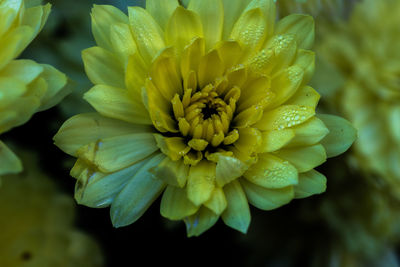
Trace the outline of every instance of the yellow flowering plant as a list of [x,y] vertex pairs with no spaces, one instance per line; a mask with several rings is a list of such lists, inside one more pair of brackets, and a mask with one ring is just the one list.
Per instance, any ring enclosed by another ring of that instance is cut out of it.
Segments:
[[[378,175],[382,183],[387,183],[396,197],[400,197],[400,93],[399,75],[400,71],[399,35],[400,31],[398,26],[400,22],[398,15],[400,11],[400,2],[391,0],[377,1],[366,0],[358,4],[348,22],[335,25],[324,25],[321,41],[317,47],[321,60],[321,74],[316,77],[313,83],[321,88],[321,93],[335,100],[323,104],[349,119],[359,131],[359,138],[355,144],[354,155],[358,166],[368,175]],[[331,76],[338,77],[334,82]]]
[[79,114],[66,121],[54,138],[55,144],[65,152],[78,158],[70,174],[77,179],[75,197],[78,203],[91,207],[111,207],[110,212],[114,227],[126,226],[136,221],[161,193],[161,215],[172,220],[185,220],[188,236],[199,235],[214,225],[220,216],[228,226],[245,233],[250,223],[249,203],[262,210],[271,210],[288,203],[294,198],[302,198],[324,192],[326,185],[326,177],[313,169],[329,158],[345,151],[355,139],[355,131],[348,122],[341,118],[329,115],[316,115],[315,111],[320,95],[307,84],[314,70],[314,53],[310,50],[314,37],[314,23],[312,17],[304,15],[292,15],[275,22],[275,4],[273,0],[191,0],[185,8],[175,0],[147,0],[145,9],[138,7],[128,7],[128,16],[113,6],[94,6],[92,13],[92,31],[97,45],[82,52],[86,73],[95,85],[83,97],[96,109],[97,113]]
[[[50,4],[31,6],[31,1],[15,0],[0,0],[0,15],[1,19],[0,24],[0,134],[5,132],[15,127],[25,123],[35,112],[47,109],[55,105],[59,101],[68,93],[67,80],[66,76],[51,66],[44,64],[39,64],[31,60],[20,59],[16,59],[28,45],[37,35],[43,27],[47,19],[50,12]],[[0,175],[22,171],[22,164],[18,158],[4,143],[0,141]]]

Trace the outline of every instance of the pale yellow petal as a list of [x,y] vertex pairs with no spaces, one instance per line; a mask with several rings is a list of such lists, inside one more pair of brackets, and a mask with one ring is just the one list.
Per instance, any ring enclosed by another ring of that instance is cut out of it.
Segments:
[[299,48],[307,49],[311,48],[314,42],[315,29],[314,26],[314,20],[311,16],[307,15],[297,14],[292,14],[280,20],[276,25],[275,34],[294,34],[296,37],[297,44]]
[[295,136],[295,131],[292,129],[283,129],[281,130],[274,130],[270,131],[262,132],[262,143],[259,149],[259,153],[273,152],[278,150],[287,145]]
[[218,220],[219,216],[214,213],[207,208],[203,207],[201,207],[199,211],[195,214],[186,218],[185,219],[184,221],[186,225],[187,233],[188,237],[197,236],[201,235],[203,233],[212,227]]
[[129,19],[132,29],[133,36],[136,42],[138,48],[144,60],[148,63],[152,62],[153,58],[157,55],[159,51],[165,47],[164,39],[162,30],[158,24],[150,14],[145,9],[138,7],[128,7]]
[[188,216],[192,215],[198,211],[199,207],[194,205],[187,197],[186,190],[185,188],[180,188],[173,186],[169,185],[166,189],[162,196],[160,208],[160,212],[162,216],[171,220],[181,220]]
[[29,84],[30,83],[40,75],[43,71],[43,66],[31,60],[28,60],[23,59],[19,60],[14,60],[9,63],[6,67],[1,70],[0,71],[0,77],[9,78],[16,78],[25,83],[25,84]]
[[224,40],[228,39],[231,33],[233,27],[235,23],[240,16],[243,12],[246,7],[251,1],[252,0],[223,0],[224,14],[223,32],[223,36],[222,36]]
[[196,13],[179,6],[174,12],[170,18],[166,28],[165,35],[167,45],[171,45],[177,48],[179,54],[194,38],[199,37],[203,37],[203,29],[199,15]]
[[312,87],[308,86],[303,86],[299,88],[299,90],[284,104],[291,105],[308,106],[313,108],[315,109],[319,101],[320,97],[319,93],[315,91]]
[[216,50],[212,50],[203,57],[200,60],[198,70],[198,81],[200,88],[204,87],[208,84],[213,82],[217,77],[221,77],[223,73],[224,69],[223,67],[223,63]]
[[240,182],[241,183],[248,199],[249,203],[258,208],[262,210],[272,210],[282,206],[289,203],[293,199],[295,195],[294,190],[292,185],[287,187],[276,189],[271,189],[259,186],[248,181],[242,178]]
[[352,144],[357,137],[357,133],[356,129],[352,126],[350,122],[340,117],[332,115],[322,114],[317,115],[324,123],[329,130],[329,133],[321,142],[325,149],[328,157],[334,157],[345,152]]
[[169,157],[165,157],[157,166],[150,170],[150,172],[160,179],[164,181],[166,184],[181,188],[185,186],[187,179],[189,171],[189,166],[184,164],[183,160],[173,161]]
[[264,131],[271,130],[279,130],[292,127],[303,123],[315,115],[315,109],[311,107],[307,106],[293,105],[284,105],[272,110],[264,113],[261,119],[254,125],[259,129]]
[[219,187],[223,187],[224,185],[229,183],[235,179],[241,176],[248,168],[249,167],[236,158],[222,155],[219,155],[218,158],[216,168],[216,183]]
[[133,133],[150,132],[151,128],[147,126],[137,125],[109,118],[104,117],[97,113],[88,113],[86,114],[79,114],[67,120],[61,127],[53,139],[56,145],[66,153],[75,156],[78,149],[83,146],[101,139]]
[[302,85],[305,85],[309,83],[314,73],[315,67],[315,54],[314,52],[309,50],[299,49],[297,53],[296,57],[293,63],[293,64],[302,68],[304,73],[303,78]]
[[146,9],[152,16],[157,22],[164,31],[165,29],[169,19],[175,10],[179,5],[179,4],[178,0],[146,0]]
[[114,54],[100,47],[92,47],[82,51],[82,57],[84,64],[85,70],[88,77],[93,84],[103,84],[123,88],[125,87],[124,82],[124,74],[125,72],[122,63],[116,58]]
[[116,197],[111,206],[110,213],[112,222],[115,228],[128,225],[139,219],[148,208],[159,196],[165,187],[165,184],[161,181],[153,176],[148,170],[159,163],[161,159],[160,154],[159,156],[155,156],[143,166]]
[[104,116],[129,122],[137,124],[145,124],[152,125],[152,122],[148,113],[141,101],[141,99],[135,99],[131,97],[126,89],[117,88],[105,85],[96,85],[84,94],[84,99],[90,103],[100,114]]
[[299,175],[299,184],[294,187],[295,197],[296,198],[305,198],[315,194],[320,194],[326,191],[326,177],[322,174],[314,170],[310,170],[309,172],[303,173]]
[[110,38],[112,50],[116,52],[118,56],[124,63],[124,66],[128,64],[129,57],[138,51],[137,48],[136,43],[131,32],[130,24],[122,23],[117,23],[112,25],[111,24],[110,33]]
[[159,134],[154,134],[157,144],[161,151],[170,158],[174,161],[176,161],[180,159],[190,151],[190,147],[185,143],[183,138],[181,137],[165,137]]
[[296,168],[290,163],[270,154],[260,154],[257,163],[253,164],[247,171],[243,176],[248,180],[253,183],[260,186],[273,189],[278,188],[283,188],[289,186],[294,185],[298,183],[298,174]]
[[122,11],[115,7],[110,5],[94,5],[91,12],[92,28],[92,33],[97,44],[99,46],[106,49],[111,51],[112,49],[111,29],[112,25],[117,23],[121,23],[128,24],[128,18]]
[[81,160],[79,158],[71,170],[71,175],[77,179],[74,196],[78,204],[79,204],[94,208],[100,208],[110,206],[115,198],[126,185],[134,176],[151,158],[148,158],[121,170],[110,174],[106,174],[95,170]]
[[219,215],[226,209],[227,205],[227,203],[223,189],[220,187],[215,187],[213,191],[209,200],[204,203],[204,206],[208,208],[216,214]]
[[239,182],[235,180],[229,184],[224,187],[224,190],[227,201],[227,209],[223,212],[221,216],[225,224],[245,234],[249,226],[251,218],[249,207],[246,196]]
[[224,8],[221,0],[191,0],[189,4],[188,9],[193,11],[200,15],[200,19],[203,27],[204,36],[206,43],[206,50],[208,50],[214,46],[217,42],[221,40],[223,27],[224,13]]
[[327,157],[324,147],[320,144],[316,144],[311,146],[299,147],[283,149],[275,153],[275,155],[290,162],[294,166],[295,166],[299,173],[306,172],[320,165],[325,162]]
[[203,160],[196,165],[190,167],[188,179],[187,184],[187,193],[189,200],[193,202],[197,206],[202,204],[210,198],[215,186],[215,163],[210,162]]
[[304,146],[313,145],[319,143],[329,132],[328,128],[324,124],[321,120],[316,117],[311,118],[311,119],[304,123],[294,127],[292,129],[294,132],[294,137],[287,146],[288,147]]
[[126,135],[113,137],[104,138],[88,144],[78,149],[77,153],[78,157],[90,162],[103,172],[111,172],[119,170],[137,162],[147,157],[159,149],[157,146],[155,139],[151,133],[135,133]]

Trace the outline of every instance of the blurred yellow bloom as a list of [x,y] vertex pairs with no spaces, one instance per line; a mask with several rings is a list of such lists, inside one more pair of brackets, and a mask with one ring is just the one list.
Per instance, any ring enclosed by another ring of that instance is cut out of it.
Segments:
[[[400,11],[400,2],[392,0],[376,1],[369,0],[357,5],[348,23],[342,23],[335,27],[328,26],[324,28],[325,34],[318,48],[322,60],[330,74],[317,76],[315,83],[320,86],[322,92],[336,98],[334,107],[352,122],[359,131],[359,137],[355,147],[356,155],[361,168],[371,174],[377,174],[390,184],[396,195],[400,197],[400,82],[400,51],[399,47],[400,39],[400,19],[398,15]],[[335,71],[340,78],[331,82],[329,79]],[[324,88],[327,84],[334,84],[334,87]]]
[[319,19],[329,21],[337,21],[346,17],[351,9],[355,2],[360,0],[274,0],[277,4],[279,13],[280,15],[285,16],[292,13],[302,13],[309,14]]
[[55,184],[37,168],[36,155],[24,152],[21,156],[26,166],[24,172],[18,175],[7,175],[2,177],[3,185],[0,190],[0,209],[1,215],[0,226],[2,230],[0,237],[0,266],[12,267],[17,266],[31,266],[35,267],[58,266],[62,267],[83,266],[103,266],[103,258],[99,247],[93,239],[76,229],[73,225],[75,209],[73,199],[58,192]]
[[[47,64],[39,64],[31,60],[16,59],[41,30],[45,23],[50,11],[50,4],[44,5],[40,5],[27,8],[26,5],[31,4],[30,1],[16,0],[0,0],[0,15],[1,19],[0,24],[0,134],[24,123],[36,112],[49,108],[56,104],[68,91],[65,86],[67,81],[66,76]],[[19,160],[0,140],[0,175],[17,172],[23,169]]]
[[83,51],[83,58],[88,78],[96,85],[83,96],[99,113],[77,115],[66,122],[55,137],[55,142],[62,150],[78,159],[70,174],[77,179],[75,198],[79,203],[92,207],[111,207],[111,219],[115,227],[128,225],[137,220],[162,192],[161,214],[168,219],[185,221],[189,236],[199,235],[214,225],[220,216],[226,225],[245,233],[250,223],[249,202],[260,209],[269,210],[282,206],[295,198],[301,198],[324,192],[327,178],[313,169],[324,162],[327,156],[335,156],[346,150],[355,139],[355,132],[348,122],[340,118],[327,115],[315,116],[315,108],[320,96],[308,84],[314,69],[314,53],[309,50],[314,40],[314,23],[311,17],[303,15],[291,15],[275,23],[275,5],[273,0],[191,0],[186,8],[179,5],[177,0],[148,0],[145,8],[128,7],[129,16],[111,6],[95,6],[92,11],[92,31],[98,46]]

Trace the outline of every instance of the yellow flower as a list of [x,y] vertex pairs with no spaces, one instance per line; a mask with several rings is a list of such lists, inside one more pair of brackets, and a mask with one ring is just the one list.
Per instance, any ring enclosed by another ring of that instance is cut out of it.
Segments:
[[3,230],[0,236],[0,266],[58,266],[62,267],[83,266],[103,266],[103,258],[98,244],[89,236],[73,226],[75,206],[72,198],[58,191],[55,184],[37,168],[38,164],[36,155],[25,151],[18,151],[26,165],[23,173],[16,175],[6,175],[2,177],[3,184],[0,195],[0,209],[1,215],[0,226]]
[[[16,59],[21,53],[36,36],[45,24],[50,11],[50,4],[44,5],[40,5],[27,8],[29,1],[17,0],[0,0],[0,15],[1,19],[0,26],[0,134],[24,123],[36,112],[52,107],[68,93],[67,87],[65,87],[67,81],[66,76],[47,64],[39,64],[31,60]],[[0,175],[17,172],[21,170],[22,166],[17,156],[0,141]]]
[[137,220],[162,192],[161,214],[168,219],[185,221],[189,236],[198,235],[210,228],[221,216],[226,225],[245,233],[251,221],[248,202],[261,209],[270,211],[293,200],[325,191],[326,177],[312,169],[325,161],[327,156],[334,156],[346,150],[355,138],[353,129],[344,119],[327,115],[317,118],[314,111],[320,96],[307,84],[312,75],[314,67],[314,53],[308,50],[314,39],[314,26],[312,17],[301,15],[288,16],[275,24],[275,5],[273,0],[192,0],[185,9],[177,1],[148,0],[145,8],[128,7],[129,16],[111,6],[94,6],[92,13],[92,31],[98,45],[82,52],[87,75],[95,85],[84,97],[99,113],[78,115],[66,121],[55,137],[55,142],[62,150],[78,159],[70,174],[77,179],[75,197],[79,203],[92,207],[111,207],[111,219],[115,227],[128,225]]
[[[329,74],[316,76],[315,84],[321,85],[321,92],[332,95],[336,99],[334,108],[338,110],[353,123],[359,131],[359,138],[355,146],[355,154],[362,169],[371,174],[377,174],[385,181],[390,184],[396,195],[400,197],[400,87],[399,79],[400,69],[400,55],[399,48],[400,36],[399,23],[400,1],[384,0],[386,1],[365,1],[357,5],[348,23],[344,23],[337,26],[324,28],[325,34],[318,48],[322,60],[329,70]],[[335,71],[340,79],[335,79],[342,82],[332,82],[328,79]],[[335,84],[334,88],[324,88],[323,84]]]

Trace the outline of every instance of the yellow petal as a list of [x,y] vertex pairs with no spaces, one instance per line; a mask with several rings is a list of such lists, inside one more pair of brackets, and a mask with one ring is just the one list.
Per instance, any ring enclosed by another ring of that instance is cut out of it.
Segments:
[[314,28],[314,20],[311,16],[307,15],[296,14],[292,14],[280,20],[276,25],[275,34],[294,34],[296,37],[297,44],[299,48],[307,49],[311,48],[314,42],[315,29]]
[[203,160],[196,165],[190,167],[188,179],[187,184],[187,193],[189,200],[193,202],[195,205],[199,206],[210,198],[211,194],[214,189],[215,185],[215,170],[216,168],[214,163]]
[[135,163],[147,157],[159,149],[153,136],[151,133],[136,133],[120,136],[112,137],[101,139],[79,148],[77,152],[78,157],[90,162],[103,172],[111,172],[116,171]]
[[46,110],[54,106],[60,102],[63,98],[71,92],[71,84],[68,84],[66,75],[62,73],[53,67],[46,64],[42,64],[43,70],[40,77],[44,79],[47,85],[47,89],[45,93],[41,99],[41,105],[38,111]]
[[316,145],[283,149],[275,153],[275,155],[290,162],[294,166],[295,166],[299,173],[306,172],[320,165],[326,161],[326,153],[324,147],[320,144]]
[[276,188],[283,188],[289,186],[294,185],[298,183],[298,174],[296,168],[288,162],[270,154],[260,154],[257,163],[253,164],[247,171],[243,176],[248,180],[253,183],[262,187],[275,189]]
[[256,8],[247,11],[242,14],[235,24],[233,28],[231,33],[230,38],[239,42],[247,53],[253,53],[259,49],[264,41],[266,34],[266,19],[263,14],[260,8]]
[[249,203],[258,208],[264,210],[272,210],[282,206],[290,202],[295,196],[293,186],[289,186],[284,188],[274,189],[270,189],[259,186],[252,183],[242,178],[241,183],[248,199]]
[[175,59],[174,51],[170,47],[161,52],[159,56],[155,59],[152,65],[150,72],[150,76],[154,85],[166,100],[171,101],[176,94],[181,95],[182,93],[182,84],[180,76],[178,72],[177,65]]
[[164,181],[166,184],[181,188],[185,186],[187,179],[189,171],[189,166],[184,164],[183,160],[173,161],[169,157],[165,157],[157,166],[149,171],[156,177]]
[[321,119],[329,130],[329,133],[321,142],[325,149],[328,157],[334,157],[345,152],[353,143],[357,136],[357,132],[355,128],[346,120],[337,116],[330,115],[324,114],[319,114],[317,118]]
[[276,16],[276,5],[275,0],[252,0],[247,6],[244,12],[254,9],[259,8],[262,12],[266,20],[266,36],[269,36],[273,34],[275,24]]
[[320,97],[320,95],[314,89],[309,86],[303,86],[299,88],[299,90],[284,104],[291,105],[308,106],[313,108],[315,109],[319,101]]
[[150,79],[147,79],[145,83],[145,91],[147,99],[147,107],[149,111],[153,124],[160,132],[178,132],[176,119],[175,121],[172,116],[172,107],[169,101],[164,98],[158,89]]
[[224,187],[224,190],[227,201],[227,206],[226,210],[222,214],[222,218],[225,224],[245,234],[249,226],[251,218],[249,207],[246,196],[239,182],[235,180],[229,184]]
[[10,174],[14,174],[22,171],[23,167],[21,162],[17,156],[1,141],[0,142],[0,176],[3,175]]
[[254,125],[259,129],[264,131],[271,130],[279,130],[292,127],[303,123],[309,119],[314,116],[315,112],[314,108],[306,106],[288,105],[284,105],[272,110],[264,113],[262,118]]
[[305,85],[309,83],[314,73],[315,67],[315,53],[312,51],[301,49],[299,49],[296,57],[293,63],[293,64],[302,68],[304,73],[303,78],[302,85]]
[[179,5],[179,2],[176,0],[146,0],[146,9],[152,16],[157,22],[162,29],[165,30],[167,24],[169,19],[172,15],[175,10]]
[[145,124],[152,125],[152,122],[147,111],[142,103],[139,99],[135,99],[131,98],[127,90],[113,87],[105,85],[96,85],[84,94],[84,99],[90,103],[100,114],[104,116],[129,122],[137,124]]
[[94,5],[92,9],[91,15],[92,23],[92,33],[97,44],[101,47],[111,51],[112,50],[112,46],[111,33],[110,35],[112,25],[117,23],[121,23],[128,24],[128,18],[122,11],[115,7],[110,5]]
[[33,30],[30,26],[21,26],[7,33],[2,37],[2,41],[0,44],[0,70],[12,60],[12,59],[17,57],[26,47],[28,43],[32,40]]
[[251,0],[223,0],[224,13],[223,34],[222,39],[226,40],[227,39],[228,39],[231,33],[233,27],[235,23]]
[[220,187],[215,187],[213,191],[209,200],[204,203],[204,206],[208,208],[212,211],[217,215],[219,215],[226,209],[227,205],[227,203],[223,189]]
[[135,41],[131,32],[131,29],[129,25],[124,23],[117,23],[112,25],[111,24],[110,35],[110,39],[112,50],[116,52],[121,60],[123,61],[125,66],[128,64],[129,57],[138,51]]
[[321,120],[316,117],[314,117],[304,123],[299,125],[292,128],[294,132],[294,137],[286,147],[304,146],[313,145],[320,142],[329,132],[329,131]]
[[187,235],[188,237],[197,236],[201,235],[203,233],[214,225],[218,220],[219,216],[214,213],[207,208],[203,207],[201,207],[199,211],[195,214],[186,218],[185,217],[184,223],[185,221],[187,231]]
[[165,33],[167,45],[171,45],[177,48],[179,55],[184,48],[184,47],[190,44],[193,39],[197,37],[203,37],[203,30],[200,17],[197,13],[191,11],[179,6],[175,10],[168,22]]
[[83,146],[101,139],[111,137],[124,135],[132,133],[148,132],[152,131],[150,127],[126,123],[122,121],[104,117],[96,113],[89,113],[85,114],[81,114],[74,116],[66,121],[61,127],[53,139],[56,145],[66,153],[75,156],[78,149]]
[[181,220],[188,216],[192,215],[198,211],[199,207],[194,205],[187,197],[186,190],[184,189],[169,185],[166,189],[162,196],[160,208],[160,212],[162,216],[171,220]]
[[206,50],[208,50],[214,46],[217,42],[221,40],[222,32],[223,28],[224,12],[224,8],[221,0],[191,0],[187,8],[199,14],[203,29],[205,41],[206,41]]
[[271,73],[275,73],[283,69],[287,68],[292,64],[297,51],[297,46],[295,36],[292,34],[285,34],[281,35],[274,35],[271,39],[266,42],[264,49],[269,52],[272,51],[274,55],[271,57],[270,62],[266,61],[262,72],[267,74]]
[[258,150],[262,142],[262,138],[261,133],[260,131],[254,128],[242,128],[244,129],[239,129],[239,139],[234,143],[235,149],[236,147],[239,151],[245,155],[249,156],[254,152]]
[[132,96],[136,98],[141,98],[142,90],[143,86],[145,85],[145,81],[148,75],[149,67],[142,57],[138,51],[136,51],[129,57],[125,77],[125,83],[126,87]]
[[110,52],[100,47],[92,47],[82,51],[82,57],[84,64],[85,70],[88,77],[93,84],[103,84],[123,88],[125,87],[124,82],[124,75],[125,71],[120,61]]
[[218,158],[216,169],[216,182],[219,187],[223,187],[224,185],[229,183],[235,179],[241,176],[248,168],[249,167],[236,158],[222,155],[219,155]]
[[169,157],[174,161],[178,160],[185,155],[190,151],[190,147],[186,145],[183,138],[181,137],[165,137],[159,134],[154,134],[154,136],[156,140],[158,146],[163,153]]
[[127,184],[121,192],[116,197],[111,206],[110,213],[112,222],[114,227],[119,227],[129,225],[139,219],[148,208],[157,198],[165,187],[164,183],[158,179],[154,178],[148,170],[156,165],[160,162],[161,158],[160,156],[155,156],[143,166]]
[[235,128],[246,128],[253,125],[258,122],[261,118],[263,114],[263,107],[260,105],[253,105],[237,114],[232,122]]
[[310,170],[309,172],[303,173],[299,175],[299,184],[294,187],[295,191],[295,198],[303,198],[308,197],[315,194],[319,194],[325,192],[326,188],[326,177],[320,173],[314,170]]
[[43,71],[43,66],[31,60],[26,60],[23,59],[19,60],[14,60],[9,63],[6,67],[1,70],[0,71],[0,77],[7,78],[16,78],[25,83],[25,84],[29,84],[30,83],[40,75]]
[[141,55],[145,61],[145,62],[150,63],[160,50],[164,48],[165,46],[162,29],[160,27],[150,14],[144,9],[139,7],[128,7],[129,19],[130,23],[132,27],[132,33],[137,45]]
[[295,136],[295,131],[291,129],[283,129],[281,130],[277,130],[267,131],[262,133],[262,143],[259,150],[260,153],[273,152],[278,150],[287,145]]
[[213,82],[217,77],[221,77],[223,73],[224,69],[223,67],[223,63],[216,50],[212,50],[207,54],[203,57],[201,58],[198,69],[198,81],[200,88],[204,87],[208,84]]
[[269,109],[279,106],[293,96],[299,88],[301,84],[303,77],[303,71],[300,67],[296,66],[291,66],[272,78],[271,83],[271,87],[272,91],[275,95],[271,102],[267,107]]
[[[231,40],[228,40],[220,42],[216,45],[216,48],[222,61],[223,61],[225,67],[228,71],[227,77],[230,83],[231,87],[236,86],[241,87],[246,80],[247,72],[247,68],[241,64],[237,65],[241,57],[243,51],[242,48],[238,42]],[[232,66],[234,68],[231,70]]]
[[[189,73],[193,70],[196,74],[197,73],[200,61],[200,59],[204,56],[205,50],[205,43],[203,38],[194,38],[184,49],[181,58],[181,71],[182,77],[188,77]],[[197,88],[190,88],[190,87],[186,89],[191,89],[195,90]]]
[[77,179],[74,196],[78,204],[80,204],[95,208],[100,208],[110,206],[114,199],[139,170],[151,159],[146,159],[121,170],[110,174],[106,174],[95,170],[89,165],[85,164],[82,160],[78,159],[71,171],[71,175]]

